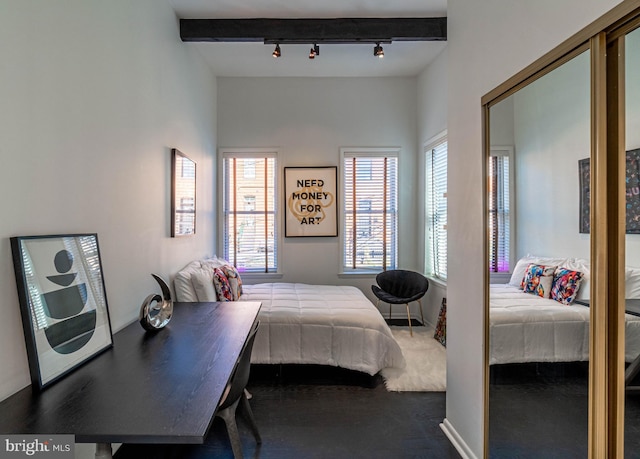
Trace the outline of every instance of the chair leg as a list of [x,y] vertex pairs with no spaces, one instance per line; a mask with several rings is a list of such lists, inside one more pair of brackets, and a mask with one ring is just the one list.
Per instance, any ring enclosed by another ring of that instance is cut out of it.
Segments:
[[257,444],[261,444],[262,442],[261,437],[254,419],[251,407],[249,401],[244,394],[241,397],[242,408],[244,412],[246,418],[253,433],[256,440]]
[[418,299],[418,301],[420,309],[422,324],[425,325],[426,325],[424,318],[422,304],[420,299]]
[[411,338],[413,335],[412,330],[411,319],[409,305],[410,304],[406,303],[407,314],[408,318],[410,333]]
[[233,453],[235,459],[243,459],[242,447],[236,422],[236,410],[240,399],[239,399],[231,405],[225,409],[218,412],[216,415],[222,418],[225,423],[230,441]]

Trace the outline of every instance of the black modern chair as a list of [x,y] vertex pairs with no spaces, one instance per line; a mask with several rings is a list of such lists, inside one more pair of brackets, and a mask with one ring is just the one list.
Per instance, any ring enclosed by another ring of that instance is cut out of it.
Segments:
[[413,271],[403,270],[390,270],[379,273],[376,277],[376,281],[378,285],[372,285],[371,287],[374,294],[378,299],[377,306],[381,300],[389,304],[389,319],[391,319],[391,304],[405,304],[406,306],[409,323],[410,333],[413,337],[412,330],[409,303],[417,301],[420,307],[421,318],[423,324],[425,323],[422,308],[421,299],[427,291],[429,286],[428,279],[421,274]]
[[235,371],[226,389],[217,411],[216,416],[222,418],[226,426],[235,459],[239,459],[243,457],[240,438],[236,422],[236,410],[239,404],[246,418],[258,444],[262,442],[247,396],[246,386],[249,379],[250,371],[250,362],[253,344],[259,324],[258,321],[254,326],[249,335]]

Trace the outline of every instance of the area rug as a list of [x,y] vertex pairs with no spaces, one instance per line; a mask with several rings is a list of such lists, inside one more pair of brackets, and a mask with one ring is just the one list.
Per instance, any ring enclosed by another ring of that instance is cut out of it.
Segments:
[[409,327],[398,327],[392,326],[391,330],[403,353],[406,363],[405,369],[386,368],[381,371],[387,391],[420,391],[425,392],[446,390],[446,349],[439,342],[434,339],[434,329],[429,327],[413,327],[413,337],[410,337]]

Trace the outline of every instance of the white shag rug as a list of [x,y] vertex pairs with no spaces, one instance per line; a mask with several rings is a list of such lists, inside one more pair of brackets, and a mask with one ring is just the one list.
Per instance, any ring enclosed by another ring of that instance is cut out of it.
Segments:
[[392,326],[391,330],[402,351],[407,365],[404,369],[386,368],[380,372],[384,379],[385,385],[388,391],[446,391],[446,348],[433,338],[434,334],[434,328],[421,326],[413,327],[413,337],[410,336],[409,328]]

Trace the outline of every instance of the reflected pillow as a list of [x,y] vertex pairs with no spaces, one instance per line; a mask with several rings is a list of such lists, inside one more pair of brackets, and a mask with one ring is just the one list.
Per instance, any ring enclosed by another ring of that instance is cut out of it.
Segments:
[[578,292],[583,276],[581,272],[560,267],[555,270],[551,291],[551,298],[563,304],[569,305],[574,301]]
[[523,291],[544,298],[549,298],[556,268],[555,266],[544,266],[531,263],[527,269],[523,281]]
[[230,284],[228,279],[224,273],[221,268],[214,268],[213,282],[217,295],[218,301],[222,302],[229,301],[233,301]]

